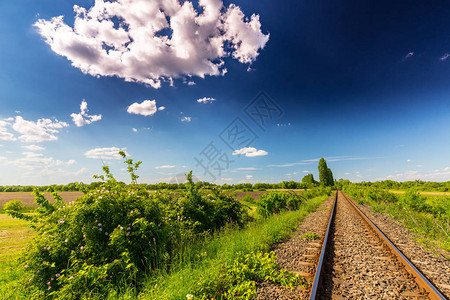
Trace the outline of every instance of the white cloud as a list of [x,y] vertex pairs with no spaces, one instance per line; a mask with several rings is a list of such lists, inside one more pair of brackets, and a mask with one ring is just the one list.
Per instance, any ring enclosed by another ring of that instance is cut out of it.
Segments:
[[161,111],[165,109],[165,107],[163,106],[161,106],[157,108],[159,109],[157,110]]
[[129,154],[124,150],[127,148],[123,148],[112,147],[108,148],[95,148],[88,151],[84,154],[86,157],[96,159],[115,159],[117,160],[123,158],[117,153],[120,151],[125,151],[126,155],[129,156]]
[[13,160],[9,159],[9,160],[5,158],[1,160],[4,163],[26,169],[31,171],[39,169],[45,169],[54,168],[65,164],[70,165],[72,164],[71,160],[67,161],[66,163],[60,160],[56,160],[52,157],[46,157],[44,154],[40,153],[26,151],[22,153],[23,157]]
[[208,104],[206,103],[211,103],[215,101],[215,98],[208,97],[204,97],[197,100],[198,103]]
[[[349,161],[356,160],[379,159],[384,157],[362,157],[342,156],[337,156],[333,157],[325,157],[325,160],[328,162]],[[276,165],[276,164],[267,165],[267,167],[290,167],[298,165],[308,165],[313,164],[319,161],[321,159],[319,158],[315,158],[317,159],[313,159],[303,160],[299,162],[280,164]]]
[[414,55],[414,52],[411,52],[407,53],[403,59],[404,60],[406,60],[410,58]]
[[72,160],[67,161],[66,164],[68,165],[72,165],[76,163],[76,161],[72,159]]
[[420,172],[416,170],[407,171],[402,173],[395,174],[386,176],[386,177],[379,180],[388,179],[398,181],[411,181],[415,180],[434,181],[450,181],[450,166],[445,168],[426,172]]
[[174,165],[164,165],[160,166],[156,166],[155,169],[167,169],[177,167]]
[[343,175],[351,175],[349,174],[351,173],[347,172]]
[[197,76],[203,78],[207,75],[214,76],[224,75],[225,70],[223,58],[231,56],[243,63],[252,63],[269,39],[269,34],[263,35],[258,15],[254,14],[249,18],[245,17],[240,8],[234,4],[224,7],[221,0],[199,0],[200,14],[191,1],[177,1],[119,0],[114,2],[97,0],[91,8],[87,9],[74,5],[75,18],[73,28],[65,23],[62,16],[54,17],[49,20],[39,19],[34,25],[39,33],[56,54],[64,56],[71,61],[73,66],[80,69],[83,73],[95,76],[116,76],[131,82],[140,82],[159,89],[162,81],[166,81],[173,85],[173,78]]
[[304,170],[301,172],[306,173],[311,172],[308,170]]
[[77,127],[81,127],[88,124],[98,121],[102,119],[102,115],[88,115],[87,112],[89,111],[87,107],[88,106],[86,101],[84,99],[81,103],[80,108],[80,113],[76,114],[77,113],[73,113],[69,116],[71,116],[73,121]]
[[407,162],[411,162],[411,159],[408,159]]
[[246,175],[246,179],[250,179],[254,177],[251,175]]
[[66,123],[61,121],[41,118],[36,121],[36,122],[25,120],[20,116],[16,116],[15,121],[12,127],[16,132],[20,133],[19,140],[30,143],[37,143],[45,141],[54,141],[58,139],[56,135],[62,128],[70,126]]
[[11,126],[11,118],[7,118],[9,119],[0,120],[0,140],[11,141],[17,140],[16,139],[13,134],[8,131],[6,127],[9,126]]
[[143,102],[139,103],[136,102],[132,104],[127,108],[127,112],[131,114],[136,114],[146,116],[150,116],[155,114],[158,110],[162,110],[166,108],[164,106],[157,108],[156,104],[156,100],[144,100]]
[[450,54],[449,53],[445,53],[440,59],[442,61],[443,61],[447,60],[450,56]]
[[245,167],[241,168],[236,168],[236,170],[260,170],[258,168],[252,167]]
[[252,147],[245,147],[243,148],[238,150],[234,150],[232,154],[233,155],[241,155],[243,154],[247,157],[251,157],[262,156],[268,155],[268,152],[264,150],[257,150],[256,148]]
[[135,132],[139,131],[135,128],[132,128],[133,133],[134,132]]
[[36,145],[30,145],[26,146],[21,146],[24,148],[31,151],[41,151],[45,149],[46,148]]
[[186,116],[184,117],[182,117],[181,120],[183,122],[191,122],[191,119],[193,118]]

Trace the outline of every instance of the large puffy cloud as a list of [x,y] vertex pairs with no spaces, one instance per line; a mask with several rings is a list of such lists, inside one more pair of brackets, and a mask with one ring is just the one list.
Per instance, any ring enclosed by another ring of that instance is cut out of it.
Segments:
[[56,135],[62,128],[70,126],[66,123],[55,119],[47,119],[45,118],[39,119],[35,122],[26,120],[20,116],[16,116],[15,121],[12,127],[16,132],[20,133],[19,140],[30,143],[37,143],[45,141],[54,141],[58,139]]
[[127,108],[127,112],[131,114],[137,114],[145,116],[150,116],[154,114],[159,110],[163,110],[166,108],[163,106],[157,108],[156,104],[156,100],[144,100],[143,102],[139,103],[135,102],[132,104]]
[[89,150],[85,152],[85,156],[89,158],[98,159],[115,159],[117,160],[123,158],[119,155],[118,151],[124,151],[128,157],[129,155],[125,150],[126,148],[121,149],[116,147],[111,147],[109,148],[96,148]]
[[75,5],[73,10],[76,14],[73,28],[65,23],[62,15],[48,20],[40,19],[34,24],[40,34],[46,41],[54,52],[68,58],[74,67],[79,68],[82,72],[95,76],[119,76],[127,81],[144,83],[158,89],[163,81],[173,82],[173,78],[198,76],[202,78],[207,75],[218,76],[226,73],[223,57],[231,56],[243,63],[251,63],[256,59],[259,50],[263,48],[269,39],[269,34],[263,34],[258,15],[253,14],[249,21],[239,7],[233,4],[225,8],[221,0],[199,0],[200,13],[196,11],[191,1],[165,0],[118,0],[113,2],[101,0],[96,0],[95,5],[88,9]]
[[74,123],[79,127],[101,120],[102,116],[101,114],[99,115],[88,115],[87,112],[89,111],[87,107],[87,101],[83,100],[80,106],[80,113],[76,114],[77,113],[73,113],[69,116],[71,116]]
[[246,157],[250,157],[263,156],[268,155],[268,152],[264,150],[257,150],[256,148],[252,147],[245,147],[243,148],[238,150],[234,150],[232,154],[233,155],[245,155]]

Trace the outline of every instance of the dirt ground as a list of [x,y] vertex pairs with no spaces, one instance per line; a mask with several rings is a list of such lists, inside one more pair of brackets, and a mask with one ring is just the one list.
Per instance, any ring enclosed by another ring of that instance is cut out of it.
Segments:
[[[25,207],[37,207],[37,206],[34,200],[34,195],[30,192],[0,192],[0,209],[6,203],[11,200],[15,200],[17,199],[22,201]],[[84,194],[80,192],[60,192],[58,193],[63,199],[63,201],[67,203],[73,201]],[[53,202],[53,196],[49,193],[44,193],[45,197]]]

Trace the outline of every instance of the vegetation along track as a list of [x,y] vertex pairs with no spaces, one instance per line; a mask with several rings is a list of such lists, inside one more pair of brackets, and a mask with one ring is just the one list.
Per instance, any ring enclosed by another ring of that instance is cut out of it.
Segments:
[[446,299],[414,266],[376,227],[353,203],[346,195],[339,191],[336,196],[335,208],[331,212],[326,234],[322,240],[323,247],[320,256],[317,256],[315,261],[318,265],[311,290],[310,299],[346,299],[350,298],[361,299]]

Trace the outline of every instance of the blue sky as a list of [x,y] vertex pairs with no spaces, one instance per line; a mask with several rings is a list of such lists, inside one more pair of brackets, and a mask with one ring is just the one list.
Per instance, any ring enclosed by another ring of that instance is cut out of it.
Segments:
[[443,1],[411,1],[407,4],[388,1],[361,1],[357,3],[326,1],[292,1],[281,6],[271,1],[231,1],[205,0],[197,2],[120,0],[115,2],[33,0],[0,2],[0,165],[0,184],[61,184],[76,181],[91,182],[93,174],[99,173],[103,163],[110,165],[117,178],[127,180],[121,160],[116,159],[118,149],[124,149],[133,159],[144,161],[139,171],[141,182],[175,181],[191,169],[200,179],[219,183],[300,181],[304,175],[312,172],[317,179],[317,160],[325,156],[336,178],[345,178],[354,181],[371,181],[384,179],[450,181],[450,18],[450,3]]

